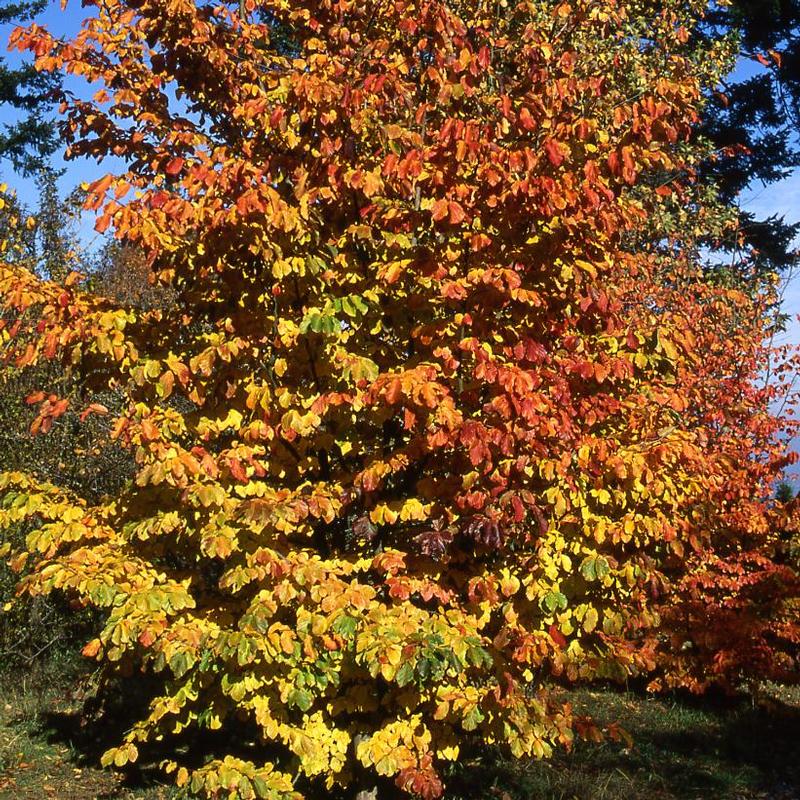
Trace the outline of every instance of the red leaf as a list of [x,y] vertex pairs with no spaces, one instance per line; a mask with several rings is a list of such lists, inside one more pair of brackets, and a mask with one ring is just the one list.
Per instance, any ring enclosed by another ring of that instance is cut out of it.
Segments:
[[151,628],[147,628],[142,632],[138,638],[139,643],[146,647],[150,647],[156,640],[156,636],[154,632]]
[[165,173],[168,175],[173,177],[178,175],[183,168],[185,161],[182,157],[176,157],[169,161],[165,168]]
[[527,107],[523,106],[520,110],[519,115],[519,120],[521,125],[524,129],[529,131],[534,129],[536,125],[535,121]]
[[552,624],[549,629],[549,634],[551,638],[561,649],[566,648],[567,644],[568,644],[566,639],[556,625]]
[[514,521],[518,523],[523,521],[525,516],[525,510],[523,504],[518,496],[514,495],[511,500],[514,513]]
[[466,215],[462,207],[457,202],[450,202],[449,205],[450,222],[453,224],[458,224],[466,219]]
[[398,403],[403,396],[402,389],[402,384],[400,378],[395,378],[387,383],[384,393],[384,397],[389,405],[394,405]]
[[227,462],[232,476],[237,480],[244,483],[248,482],[248,477],[241,460],[232,458]]
[[545,150],[551,163],[557,167],[563,162],[565,157],[560,143],[554,139],[550,139],[545,144]]

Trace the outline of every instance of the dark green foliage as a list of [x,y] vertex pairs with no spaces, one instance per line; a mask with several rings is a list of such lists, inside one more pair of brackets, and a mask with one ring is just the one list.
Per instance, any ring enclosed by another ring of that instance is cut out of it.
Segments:
[[[740,191],[753,184],[770,185],[786,177],[800,165],[800,141],[797,134],[800,117],[800,0],[735,0],[729,8],[715,6],[706,19],[702,34],[713,39],[722,34],[738,34],[743,64],[755,64],[755,73],[739,81],[730,78],[709,100],[704,122],[704,132],[718,149],[718,158],[706,165],[706,173],[717,182],[723,202],[734,203]],[[740,215],[740,230],[747,248],[752,250],[756,265],[765,270],[783,270],[797,261],[793,243],[800,230],[796,221],[773,216],[766,219],[760,219],[745,210]],[[739,249],[738,242],[730,241],[726,248],[732,252]]]
[[[0,135],[0,158],[8,159],[16,169],[27,175],[32,174],[45,166],[56,149],[58,143],[54,124],[47,113],[59,84],[50,73],[39,73],[29,64],[11,68],[5,59],[0,59],[0,106],[11,106],[18,114],[16,121],[6,125]],[[8,2],[0,0],[0,24],[25,23],[47,6],[47,0],[24,0],[20,2]]]
[[38,173],[36,181],[39,196],[39,204],[36,214],[36,238],[40,269],[49,279],[62,281],[74,269],[80,269],[78,253],[79,249],[74,225],[80,213],[80,205],[70,198],[62,199],[59,192],[55,173],[48,168]]
[[786,504],[795,498],[795,492],[792,486],[789,482],[784,480],[779,483],[776,490],[775,498],[779,503]]
[[[766,79],[783,112],[793,115],[795,123],[800,115],[800,2],[796,0],[735,0],[729,9],[716,9],[710,20],[713,24],[719,17],[723,24],[731,24],[741,31],[743,52],[750,56],[766,55],[771,48],[781,53],[780,65]],[[792,120],[786,119],[786,123],[791,124]]]
[[10,2],[4,0],[0,5],[0,24],[6,24],[11,22],[28,20],[45,9],[47,5],[47,0],[22,0],[22,2]]

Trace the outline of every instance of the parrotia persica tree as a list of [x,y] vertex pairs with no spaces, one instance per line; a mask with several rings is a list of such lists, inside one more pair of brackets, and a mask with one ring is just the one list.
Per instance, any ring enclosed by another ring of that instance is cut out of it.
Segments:
[[[777,559],[779,513],[768,504],[778,428],[755,381],[766,357],[764,296],[713,285],[677,250],[626,250],[625,243],[680,186],[707,70],[684,51],[699,4],[677,0],[649,8],[626,2],[247,1],[239,9],[184,0],[104,0],[73,42],[59,42],[37,26],[17,34],[16,43],[36,52],[38,69],[77,74],[98,85],[93,100],[66,99],[64,131],[72,155],[125,158],[130,170],[92,183],[86,204],[125,246],[141,248],[172,303],[128,309],[85,291],[78,275],[56,285],[10,264],[0,267],[6,357],[19,367],[58,357],[81,375],[83,413],[105,415],[116,442],[134,453],[138,472],[125,490],[94,505],[29,475],[5,474],[2,524],[28,527],[27,549],[12,558],[27,596],[60,591],[103,612],[104,628],[83,650],[110,674],[160,676],[160,687],[140,721],[104,760],[123,767],[153,740],[175,743],[167,767],[179,783],[207,796],[295,798],[316,786],[370,787],[373,775],[428,798],[443,792],[438,770],[468,737],[503,745],[517,756],[543,756],[587,725],[546,690],[551,682],[626,677],[664,663],[672,681],[691,682],[690,654],[711,646],[671,591],[682,584],[705,604],[701,576],[751,550],[774,571],[775,603],[752,624],[792,641],[786,598],[794,573]],[[180,737],[202,729],[225,730],[206,764]],[[42,431],[67,409],[63,398],[32,395]],[[92,397],[110,390],[125,398],[121,411],[110,411]],[[702,63],[722,66],[724,52],[712,50]],[[666,598],[670,628],[658,627]]]

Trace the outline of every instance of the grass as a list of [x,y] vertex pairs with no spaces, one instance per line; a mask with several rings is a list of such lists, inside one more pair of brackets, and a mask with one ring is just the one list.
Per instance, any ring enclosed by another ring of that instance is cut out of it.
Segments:
[[32,800],[167,800],[175,795],[169,787],[160,785],[145,772],[132,772],[122,775],[98,768],[100,753],[113,742],[106,729],[89,724],[81,712],[79,694],[74,688],[80,676],[72,662],[56,660],[45,665],[37,665],[29,672],[0,675],[0,799]]
[[491,766],[485,755],[474,763],[462,764],[449,781],[450,800],[475,800],[494,797],[500,800],[729,800],[800,800],[800,692],[774,687],[766,702],[755,708],[748,698],[729,700],[675,696],[664,698],[612,690],[571,692],[573,706],[603,722],[617,721],[634,738],[631,749],[614,742],[577,744],[571,753],[560,752],[548,761],[519,763],[497,759]]
[[[487,750],[468,753],[446,776],[446,800],[800,800],[800,692],[773,687],[765,702],[756,707],[747,699],[699,699],[681,696],[661,698],[609,689],[572,691],[570,698],[576,709],[604,722],[618,721],[632,736],[635,744],[629,748],[617,742],[579,743],[571,753],[561,752],[546,762],[514,762]],[[0,676],[0,798],[24,800],[165,800],[176,797],[170,788],[159,783],[151,764],[122,776],[97,768],[100,753],[115,740],[114,723],[94,724],[84,718],[76,691],[76,667],[56,662],[24,674]]]

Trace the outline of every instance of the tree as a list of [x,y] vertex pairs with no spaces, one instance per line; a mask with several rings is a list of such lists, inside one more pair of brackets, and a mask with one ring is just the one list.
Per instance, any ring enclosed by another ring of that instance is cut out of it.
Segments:
[[795,492],[790,482],[783,480],[778,485],[775,496],[777,501],[780,503],[785,504],[791,501],[795,498]]
[[[85,203],[125,246],[142,249],[154,280],[173,292],[170,304],[124,304],[92,293],[76,274],[50,282],[10,262],[0,267],[6,359],[19,370],[56,357],[80,373],[80,416],[108,418],[114,441],[137,460],[134,480],[98,501],[16,472],[3,475],[0,525],[25,527],[26,545],[12,556],[27,597],[59,592],[103,612],[104,626],[83,651],[109,674],[157,676],[159,688],[143,718],[103,760],[123,767],[156,739],[175,745],[166,771],[206,796],[290,798],[321,785],[355,787],[386,779],[423,798],[442,794],[438,764],[456,758],[466,737],[502,744],[517,756],[542,756],[589,728],[549,688],[560,682],[645,674],[673,656],[660,617],[674,587],[690,586],[710,557],[735,558],[737,538],[769,566],[773,527],[787,524],[762,497],[780,426],[756,386],[765,355],[767,286],[744,293],[706,277],[674,235],[669,246],[637,251],[628,244],[672,198],[684,192],[705,81],[724,68],[724,48],[711,47],[701,72],[685,47],[703,3],[671,0],[643,15],[626,2],[445,3],[439,1],[244,3],[245,12],[186,0],[103,0],[91,25],[65,44],[38,27],[17,34],[16,43],[37,53],[37,69],[77,73],[105,85],[91,101],[69,101],[62,131],[72,155],[122,156],[130,169],[92,183]],[[204,766],[178,746],[191,732],[223,730]],[[67,398],[41,394],[35,424],[44,431],[71,408]],[[110,410],[92,396],[113,386],[126,401]],[[669,675],[681,682],[692,667],[673,660]],[[778,565],[786,595],[796,584],[792,570]]]
[[[716,181],[724,202],[736,204],[738,195],[751,184],[770,185],[790,175],[800,164],[800,150],[796,132],[800,121],[800,4],[795,0],[736,0],[728,4],[714,4],[699,29],[700,35],[712,39],[724,34],[737,37],[742,65],[755,65],[748,77],[738,80],[726,75],[719,91],[710,92],[703,128],[717,149],[716,157],[706,164],[705,171]],[[783,270],[797,263],[796,240],[800,227],[800,221],[773,216],[761,220],[745,209],[742,213],[737,235],[730,238],[728,248],[731,252],[755,250],[757,262],[762,270]]]
[[[795,347],[773,348],[771,310],[775,306],[775,275],[759,280],[755,274],[744,274],[738,286],[695,281],[654,291],[643,299],[672,313],[693,314],[695,364],[685,362],[678,372],[676,389],[688,405],[681,424],[701,437],[705,460],[704,491],[690,513],[696,525],[688,540],[692,550],[664,562],[665,586],[655,588],[660,597],[661,638],[658,672],[649,686],[654,689],[681,686],[700,693],[714,684],[731,691],[746,685],[755,690],[765,681],[796,682],[800,679],[800,630],[796,508],[776,505],[772,489],[797,456],[786,450],[786,438],[797,436],[797,423],[775,416],[773,409],[787,404],[800,363]],[[752,288],[760,283],[761,289],[753,297]]]
[[[0,59],[0,104],[8,105],[21,115],[18,120],[4,126],[4,132],[0,136],[0,157],[9,159],[15,168],[30,176],[45,167],[57,147],[54,123],[42,114],[54,101],[54,93],[60,83],[52,73],[43,73],[36,70],[28,63],[18,67],[10,67],[5,60]],[[0,24],[28,21],[47,6],[47,0],[25,0],[18,2],[1,1],[0,6]]]
[[122,305],[135,308],[163,308],[174,300],[171,294],[165,287],[151,283],[151,274],[150,265],[142,250],[114,239],[108,239],[91,260],[90,269],[92,277],[93,291]]

